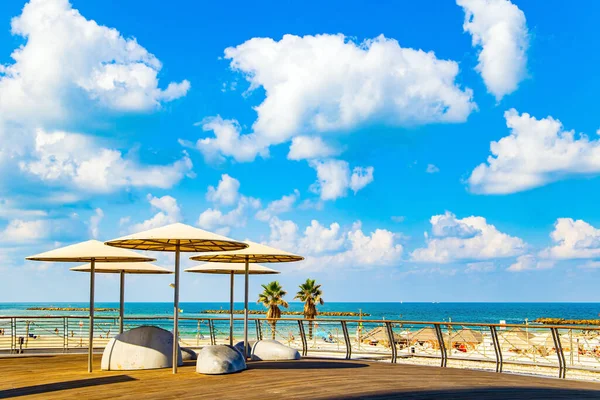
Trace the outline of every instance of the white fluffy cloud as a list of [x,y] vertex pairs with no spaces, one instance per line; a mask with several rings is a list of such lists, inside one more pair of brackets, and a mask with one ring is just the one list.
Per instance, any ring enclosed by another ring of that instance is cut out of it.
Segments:
[[207,192],[207,198],[216,203],[217,206],[223,206],[228,207],[234,205],[236,206],[228,211],[222,211],[218,208],[209,208],[202,212],[198,218],[197,225],[203,229],[214,230],[218,233],[224,235],[229,234],[231,227],[241,227],[245,226],[248,216],[255,213],[261,206],[260,200],[250,197],[245,196],[239,193],[240,184],[238,180],[224,173],[216,189],[212,186],[209,186]]
[[216,188],[213,186],[209,186],[206,196],[207,199],[212,202],[223,205],[228,206],[235,204],[238,199],[239,195],[239,191],[240,183],[237,179],[233,178],[227,174],[223,174]]
[[322,161],[312,160],[309,165],[317,171],[317,181],[311,186],[311,190],[320,195],[321,200],[334,200],[341,197],[345,197],[349,189],[356,193],[374,180],[373,174],[374,167],[355,167],[351,172],[348,162],[341,160],[328,160]]
[[[51,159],[29,162],[29,155],[38,151],[39,131],[48,132],[60,131],[74,123],[84,128],[87,120],[107,115],[106,110],[115,110],[119,112],[145,112],[160,108],[163,103],[185,95],[190,85],[187,81],[169,83],[166,89],[159,88],[158,75],[162,67],[160,61],[132,38],[125,38],[115,29],[103,26],[82,16],[67,0],[31,0],[24,7],[21,14],[11,20],[11,32],[22,44],[10,54],[11,62],[0,66],[0,173],[12,174],[18,161],[26,161],[26,169],[41,177],[54,175],[60,167]],[[60,172],[61,179],[70,180],[69,174],[86,174],[96,179],[94,170],[97,166],[101,176],[109,164],[122,160],[119,152],[100,148],[89,163],[76,153],[69,155],[81,168],[71,165],[71,172]],[[100,176],[100,185],[78,181],[75,186],[95,186],[93,190],[109,190],[110,185]],[[146,174],[157,172],[160,187],[164,187],[164,170],[149,167],[139,172]],[[174,168],[168,179],[176,178],[189,162],[188,158]],[[136,166],[129,162],[125,167],[134,175]],[[143,177],[127,176],[124,180],[141,181]],[[47,166],[53,171],[49,175],[44,170]],[[58,157],[65,159],[66,155],[63,150]]]
[[531,270],[540,270],[552,268],[554,266],[554,262],[547,260],[539,260],[536,256],[532,255],[522,255],[517,258],[516,262],[511,265],[507,268],[507,271],[514,272],[521,272]]
[[284,213],[291,211],[294,205],[298,199],[300,195],[299,190],[295,190],[292,194],[282,196],[282,198],[274,201],[270,202],[266,208],[257,212],[255,218],[262,221],[268,221],[272,217]]
[[236,120],[226,120],[219,116],[206,118],[202,121],[195,124],[197,126],[201,126],[204,131],[212,131],[215,137],[207,138],[201,138],[194,144],[180,139],[179,141],[183,146],[197,149],[202,153],[206,161],[213,163],[217,163],[225,161],[226,157],[231,157],[239,162],[250,162],[254,160],[258,154],[265,158],[269,155],[268,146],[259,138],[255,134],[242,135],[241,131],[241,127]]
[[465,14],[464,31],[471,33],[473,46],[481,49],[478,55],[478,64],[476,69],[481,75],[489,92],[499,100],[504,96],[513,92],[517,89],[519,83],[526,77],[527,61],[527,51],[529,44],[529,36],[524,13],[515,5],[508,0],[457,0],[457,4],[464,9]]
[[46,217],[48,214],[45,210],[31,209],[23,209],[21,204],[17,201],[7,198],[0,198],[0,218],[3,219],[12,219],[10,218],[18,219]]
[[582,220],[574,220],[570,218],[558,218],[550,235],[550,236],[555,245],[540,252],[541,256],[546,258],[561,259],[586,259],[600,257],[600,230]]
[[54,120],[69,115],[69,108],[82,94],[110,108],[126,111],[140,111],[158,107],[162,103],[185,95],[190,85],[188,81],[169,84],[166,90],[159,89],[157,76],[162,67],[160,61],[132,38],[126,40],[117,30],[103,26],[82,16],[67,0],[32,0],[23,7],[22,14],[11,20],[11,33],[25,38],[25,43],[11,53],[14,63],[0,67],[0,109],[12,118],[35,116]]
[[474,169],[467,182],[474,193],[495,194],[502,194],[518,192],[537,187],[575,175],[600,175],[600,140],[591,140],[584,134],[577,135],[574,131],[565,131],[560,121],[549,117],[538,120],[526,113],[520,114],[513,109],[504,112],[510,135],[490,144],[491,154],[486,163],[482,163]]
[[304,230],[304,236],[300,238],[298,245],[298,250],[301,252],[306,252],[310,254],[319,254],[340,249],[344,244],[345,239],[341,234],[341,226],[337,223],[333,223],[328,227],[323,226],[317,220],[312,220],[310,225]]
[[27,221],[18,219],[15,219],[10,221],[4,229],[0,231],[0,237],[3,242],[12,243],[28,242],[35,241],[47,238],[51,232],[51,225],[49,221],[40,219]]
[[102,209],[98,208],[94,210],[94,215],[91,216],[89,222],[89,231],[92,238],[97,239],[99,235],[99,225],[102,220],[104,216],[104,213]]
[[318,270],[341,267],[367,269],[380,266],[393,266],[399,263],[403,250],[402,244],[397,243],[398,236],[391,232],[383,229],[377,229],[368,235],[363,232],[360,222],[353,224],[351,228],[343,230],[338,223],[333,223],[328,227],[323,226],[317,221],[312,221],[310,226],[306,228],[302,235],[298,234],[299,230],[297,225],[291,221],[282,221],[275,217],[270,221],[271,233],[269,244],[276,247],[299,253],[305,257],[305,261],[298,264],[298,268],[305,269]]
[[314,159],[318,159],[329,158],[327,157],[338,155],[339,151],[329,145],[319,136],[295,136],[292,140],[287,158],[291,160]]
[[[313,36],[285,35],[279,42],[269,38],[253,38],[235,47],[225,49],[225,59],[229,60],[232,69],[241,73],[250,83],[250,91],[259,88],[264,89],[266,97],[255,109],[258,115],[250,133],[242,135],[240,125],[235,121],[224,121],[218,117],[203,124],[204,130],[213,130],[216,136],[199,140],[197,145],[207,158],[212,159],[228,156],[238,161],[252,161],[258,155],[266,156],[269,146],[287,142],[298,136],[321,134],[332,131],[350,130],[367,123],[380,122],[396,126],[444,122],[464,122],[476,106],[472,101],[471,89],[463,89],[455,82],[459,69],[457,62],[438,59],[434,53],[401,47],[397,41],[383,36],[357,43],[341,34],[333,35],[324,34]],[[301,139],[292,144],[291,158],[303,158],[314,151],[314,142]]]
[[36,177],[46,183],[72,186],[85,191],[100,193],[107,193],[123,187],[147,187],[170,188],[176,184],[185,176],[191,176],[192,163],[187,155],[170,165],[161,166],[143,165],[128,157],[124,157],[120,151],[103,147],[96,139],[80,134],[58,131],[49,133],[39,129],[36,134],[33,160],[21,161],[19,165],[21,170]]
[[463,260],[485,260],[515,256],[522,254],[526,248],[525,242],[521,239],[498,231],[494,225],[488,224],[485,218],[473,216],[459,219],[449,211],[444,214],[432,216],[430,220],[432,227],[432,237],[425,233],[427,247],[415,249],[411,254],[411,260],[418,262],[431,262],[444,263]]
[[227,212],[220,211],[222,210],[210,208],[201,213],[197,222],[198,226],[204,229],[211,230],[216,230],[216,232],[223,235],[228,235],[231,227],[242,227],[246,225],[248,215],[260,207],[260,200],[251,197],[240,196],[239,202],[235,208]]
[[298,242],[298,227],[292,220],[281,220],[274,216],[269,222],[270,230],[269,244],[274,247],[289,251],[297,251]]
[[426,168],[426,173],[432,174],[437,173],[440,171],[438,167],[436,165],[432,164],[428,164]]
[[[148,193],[147,199],[153,209],[158,211],[153,217],[141,223],[132,225],[129,229],[130,233],[135,233],[163,226],[181,221],[181,212],[176,199],[168,195],[158,198]],[[129,223],[129,218],[121,219],[120,223]]]

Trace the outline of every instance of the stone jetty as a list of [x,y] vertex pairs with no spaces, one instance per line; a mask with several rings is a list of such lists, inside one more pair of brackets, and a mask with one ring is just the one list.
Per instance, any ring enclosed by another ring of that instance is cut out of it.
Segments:
[[[74,311],[89,312],[89,308],[71,307],[30,307],[26,310],[41,311]],[[116,312],[120,310],[113,308],[94,308],[94,312]]]
[[[361,314],[356,312],[319,312],[317,316],[340,317],[357,317],[361,316],[366,317],[370,316],[370,314],[366,313]],[[202,314],[228,314],[231,312],[229,310],[221,309],[219,310],[205,310],[199,312]],[[286,315],[302,316],[305,314],[301,311],[282,311],[281,314]],[[266,311],[254,310],[249,310],[249,314],[254,315],[264,315]],[[245,312],[242,310],[234,310],[234,314],[242,314]]]
[[552,318],[538,318],[533,321],[535,323],[539,323],[547,325],[589,325],[600,325],[600,319],[574,319]]

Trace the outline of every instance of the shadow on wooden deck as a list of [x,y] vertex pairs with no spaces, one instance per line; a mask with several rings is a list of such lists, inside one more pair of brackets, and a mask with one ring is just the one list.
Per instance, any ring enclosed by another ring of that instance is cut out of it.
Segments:
[[301,361],[272,361],[248,362],[248,370],[266,370],[270,369],[277,370],[287,370],[292,369],[296,370],[311,369],[352,369],[369,367],[369,365],[364,363],[341,361],[334,361],[328,360],[326,361],[318,360],[305,359]]
[[347,400],[370,399],[374,400],[395,399],[432,400],[515,399],[600,399],[600,384],[596,383],[458,369],[375,362],[308,358],[299,361],[249,362],[247,371],[229,375],[202,375],[195,372],[194,362],[186,362],[177,375],[173,375],[169,369],[134,371],[99,371],[100,356],[94,356],[94,374],[87,374],[87,359],[85,355],[59,355],[52,357],[0,358],[0,398],[6,398],[65,399],[87,400],[92,399],[194,399],[300,399]]
[[600,399],[600,394],[596,391],[588,390],[545,388],[484,388],[480,389],[450,389],[422,391],[393,391],[386,393],[380,393],[373,395],[366,395],[331,397],[330,400],[385,400],[392,399],[415,400],[479,400],[483,399],[488,400],[551,400],[555,399],[559,400]]
[[115,376],[111,376],[85,379],[74,380],[54,383],[28,386],[6,390],[0,390],[0,399],[18,397],[28,395],[44,394],[59,391],[77,389],[95,386],[99,386],[111,384],[135,381],[136,379],[126,375],[119,375]]

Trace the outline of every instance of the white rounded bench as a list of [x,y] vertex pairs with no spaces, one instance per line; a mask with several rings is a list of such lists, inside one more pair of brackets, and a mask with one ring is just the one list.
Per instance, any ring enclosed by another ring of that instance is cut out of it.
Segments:
[[197,354],[196,372],[198,373],[211,375],[222,374],[228,374],[238,372],[246,369],[246,363],[244,358],[240,352],[233,347],[225,345],[213,345],[203,347]]
[[[148,369],[169,368],[173,366],[172,361],[173,335],[171,332],[155,326],[141,326],[119,334],[110,340],[104,350],[101,363],[101,370],[139,370]],[[182,365],[182,359],[181,350],[178,353],[178,365]]]

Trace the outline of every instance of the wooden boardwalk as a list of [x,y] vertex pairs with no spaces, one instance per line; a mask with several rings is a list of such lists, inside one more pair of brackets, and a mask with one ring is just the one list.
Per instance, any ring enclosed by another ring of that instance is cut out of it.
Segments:
[[[289,362],[251,362],[247,371],[225,376],[204,376],[195,373],[195,365],[191,363],[181,368],[179,374],[174,375],[168,370],[109,372],[98,371],[91,374],[86,373],[86,355],[53,355],[16,358],[0,358],[0,398],[47,399],[124,399],[128,398],[147,399],[184,399],[188,398],[209,399],[386,399],[390,398],[419,399],[600,399],[600,384],[456,369],[357,361],[311,359]],[[95,367],[99,369],[100,355],[96,355]]]

